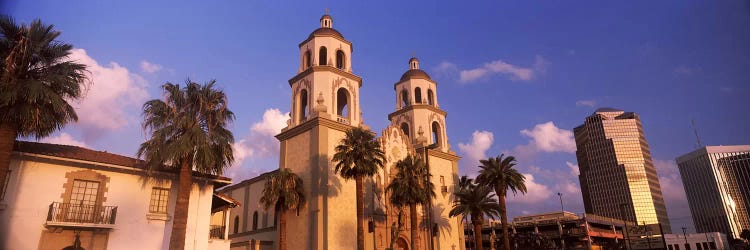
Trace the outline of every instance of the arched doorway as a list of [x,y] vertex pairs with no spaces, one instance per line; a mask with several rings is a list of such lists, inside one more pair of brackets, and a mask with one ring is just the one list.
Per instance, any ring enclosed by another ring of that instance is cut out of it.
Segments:
[[396,243],[396,250],[407,250],[409,249],[407,241],[403,238],[399,238]]

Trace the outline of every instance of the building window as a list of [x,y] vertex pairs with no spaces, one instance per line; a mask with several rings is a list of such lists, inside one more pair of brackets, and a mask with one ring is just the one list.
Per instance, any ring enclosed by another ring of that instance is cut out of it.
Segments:
[[337,115],[341,117],[348,118],[349,118],[350,113],[349,96],[349,92],[344,88],[340,88],[337,92]]
[[150,203],[149,208],[149,213],[156,213],[167,214],[167,207],[169,196],[169,189],[165,188],[154,187],[152,190]]
[[311,54],[309,50],[308,50],[304,53],[303,60],[303,69],[306,69],[310,67],[311,65]]
[[405,89],[401,91],[401,98],[403,105],[402,103],[402,107],[407,107],[409,104],[409,99],[407,91]]
[[256,210],[253,214],[252,219],[252,231],[257,230],[258,226],[258,213]]
[[301,90],[299,101],[299,105],[300,109],[298,110],[300,119],[299,121],[300,123],[306,120],[308,107],[307,108],[308,102],[308,96],[307,91],[308,90],[305,89]]
[[328,65],[327,60],[327,50],[324,46],[320,48],[319,53],[319,65]]
[[235,234],[238,233],[239,229],[239,225],[240,221],[239,220],[239,216],[235,216],[234,221],[234,226],[233,231]]
[[440,124],[439,126],[438,122],[433,122],[432,125],[432,140],[433,144],[437,144],[439,146],[441,142],[441,137],[440,139],[441,133]]
[[417,87],[415,89],[415,103],[422,103],[421,88]]
[[410,135],[409,130],[410,132],[409,125],[405,122],[401,124],[401,129],[405,136],[408,138]]
[[336,55],[336,67],[343,70],[345,66],[345,56],[343,51],[339,50],[337,50]]
[[74,180],[70,201],[71,204],[83,206],[93,206],[97,205],[97,201],[99,185],[99,182],[95,181],[79,180]]
[[427,92],[428,98],[428,104],[433,106],[435,105],[434,102],[434,95],[432,90],[430,89],[429,88]]

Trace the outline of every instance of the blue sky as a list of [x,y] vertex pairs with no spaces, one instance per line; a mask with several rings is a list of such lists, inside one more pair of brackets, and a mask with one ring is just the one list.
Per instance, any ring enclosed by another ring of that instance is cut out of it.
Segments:
[[596,1],[522,2],[445,2],[387,1],[374,3],[354,1],[227,1],[217,4],[204,1],[77,1],[73,4],[60,1],[9,1],[0,9],[24,23],[39,18],[63,32],[60,39],[76,46],[75,58],[90,65],[94,79],[86,99],[78,104],[81,120],[46,141],[76,144],[131,156],[144,139],[139,108],[145,100],[160,97],[159,86],[166,81],[181,82],[188,78],[201,82],[214,78],[229,95],[231,107],[238,116],[232,128],[237,138],[240,164],[227,172],[239,180],[277,167],[278,155],[273,135],[284,122],[283,114],[289,111],[290,93],[287,81],[297,72],[298,46],[316,27],[325,7],[330,9],[334,27],[353,43],[352,70],[363,78],[361,105],[365,121],[377,132],[388,124],[387,115],[396,108],[392,85],[407,68],[407,60],[413,53],[420,58],[421,65],[438,83],[438,97],[442,108],[448,112],[447,129],[452,149],[465,158],[460,162],[462,173],[473,174],[476,159],[505,152],[519,156],[519,168],[533,179],[531,192],[525,197],[511,199],[510,216],[559,210],[556,193],[562,191],[566,210],[581,213],[583,208],[574,171],[576,162],[570,131],[598,107],[614,107],[639,113],[657,167],[674,229],[692,225],[674,158],[694,149],[696,140],[689,122],[694,119],[704,145],[749,144],[750,44],[750,5],[747,1],[631,1],[618,3]]

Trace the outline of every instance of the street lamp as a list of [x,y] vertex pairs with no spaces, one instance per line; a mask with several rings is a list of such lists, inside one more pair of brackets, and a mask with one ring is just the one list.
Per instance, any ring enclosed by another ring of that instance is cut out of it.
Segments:
[[565,244],[563,236],[563,226],[562,221],[564,218],[564,208],[562,198],[562,193],[558,192],[557,195],[559,196],[561,207],[561,217],[559,220],[559,229],[561,245],[561,249],[565,250]]

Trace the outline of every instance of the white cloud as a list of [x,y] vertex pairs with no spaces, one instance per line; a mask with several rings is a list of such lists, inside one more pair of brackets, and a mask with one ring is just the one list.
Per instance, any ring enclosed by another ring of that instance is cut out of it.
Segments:
[[291,118],[289,113],[283,113],[278,109],[267,109],[263,115],[262,121],[255,123],[252,127],[250,131],[258,134],[268,136],[274,136],[281,132],[282,129],[287,126],[287,120]]
[[158,64],[152,63],[145,60],[144,60],[140,62],[140,64],[141,70],[147,73],[155,73],[163,69],[163,66]]
[[510,203],[536,203],[541,202],[551,197],[552,193],[546,185],[539,183],[535,182],[535,177],[531,174],[523,174],[525,177],[525,184],[527,189],[527,193],[523,194],[519,193],[514,196],[511,191],[507,195],[507,201]]
[[592,107],[596,106],[596,101],[594,100],[578,100],[580,101],[576,101],[576,106],[581,106]]
[[41,142],[54,144],[67,145],[82,147],[86,148],[90,147],[87,144],[82,141],[77,140],[73,138],[70,134],[63,132],[62,133],[56,136],[52,136],[46,137],[40,140]]
[[580,175],[579,166],[576,164],[570,162],[566,162],[566,164],[570,170],[571,175],[578,176]]
[[94,137],[104,131],[116,130],[128,125],[129,121],[137,120],[137,115],[127,113],[130,108],[139,108],[148,96],[145,81],[141,76],[132,73],[126,68],[113,61],[106,65],[101,65],[87,54],[84,49],[73,49],[69,58],[79,63],[85,64],[90,73],[89,77],[92,83],[87,90],[83,99],[78,103],[73,104],[78,114],[79,120],[77,125],[83,129],[84,137],[89,138]]
[[254,123],[251,127],[249,135],[245,139],[241,139],[233,145],[235,160],[235,166],[241,165],[245,159],[267,158],[278,153],[279,142],[274,136],[278,134],[286,126],[286,122],[289,118],[289,113],[283,113],[278,109],[267,109],[264,113],[261,121]]
[[558,128],[552,121],[542,124],[538,124],[531,130],[525,129],[520,131],[521,134],[531,138],[530,145],[534,146],[536,150],[544,152],[558,152],[575,153],[576,147],[572,131]]
[[544,73],[549,63],[541,56],[537,55],[533,67],[523,67],[514,65],[501,60],[498,60],[486,63],[481,67],[467,70],[461,70],[459,81],[462,83],[467,83],[476,81],[490,76],[494,74],[501,74],[506,75],[513,81],[519,80],[524,81],[528,81],[534,78],[536,74]]
[[486,151],[490,148],[494,141],[494,137],[492,132],[486,131],[474,131],[472,135],[472,140],[468,143],[459,143],[458,147],[461,152],[465,155],[465,161],[469,167],[479,166],[479,160],[487,158]]

